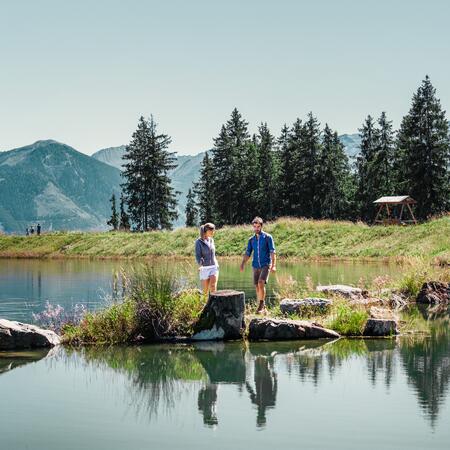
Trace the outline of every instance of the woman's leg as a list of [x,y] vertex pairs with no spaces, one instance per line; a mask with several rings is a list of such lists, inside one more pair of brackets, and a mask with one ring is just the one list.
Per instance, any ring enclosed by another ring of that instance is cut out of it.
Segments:
[[216,275],[212,275],[209,277],[210,283],[210,292],[214,292],[217,290],[218,274],[218,272]]
[[208,279],[202,280],[201,279],[203,294],[206,295],[207,295],[209,291],[210,281],[209,277]]

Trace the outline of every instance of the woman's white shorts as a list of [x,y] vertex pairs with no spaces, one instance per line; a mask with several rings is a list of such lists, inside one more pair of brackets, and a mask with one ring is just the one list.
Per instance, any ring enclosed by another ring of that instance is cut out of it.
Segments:
[[218,277],[217,276],[219,272],[219,267],[216,265],[213,265],[209,266],[201,266],[199,271],[200,279],[201,280],[206,280],[210,278],[208,277],[214,276]]

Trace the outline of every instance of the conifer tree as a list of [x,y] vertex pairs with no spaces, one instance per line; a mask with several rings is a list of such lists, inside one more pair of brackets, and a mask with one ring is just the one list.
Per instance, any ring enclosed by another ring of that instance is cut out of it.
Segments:
[[111,199],[110,197],[111,207],[111,216],[107,223],[107,225],[111,226],[115,232],[118,229],[119,219],[116,207],[116,200],[115,193],[113,193]]
[[187,196],[187,201],[185,210],[186,218],[186,227],[192,227],[197,226],[197,222],[198,212],[196,205],[195,199],[195,195],[192,190],[191,187],[188,191]]
[[373,161],[376,150],[377,138],[377,133],[373,118],[369,115],[366,119],[363,125],[359,130],[361,139],[360,152],[357,158],[356,164],[358,180],[358,185],[356,195],[356,200],[360,218],[364,220],[368,220],[372,218],[374,212],[373,203],[376,199],[374,196],[374,190],[373,185],[376,174],[373,170]]
[[130,228],[130,220],[128,215],[125,209],[125,201],[123,193],[121,193],[120,200],[120,223],[119,228],[122,230],[128,231]]
[[210,156],[208,152],[206,152],[201,164],[200,170],[199,179],[194,185],[193,191],[197,201],[197,206],[199,218],[201,223],[212,222],[216,222],[215,199],[213,192],[214,174]]
[[348,158],[344,151],[343,146],[339,139],[337,132],[333,132],[327,123],[323,133],[322,148],[319,156],[316,183],[317,201],[319,217],[331,219],[343,219],[348,217],[351,191],[350,188],[350,172]]
[[371,179],[372,189],[371,197],[373,201],[382,196],[386,196],[395,194],[394,180],[395,180],[394,172],[395,140],[394,132],[392,126],[392,122],[388,120],[385,112],[383,112],[378,120],[378,128],[375,132],[375,146],[371,166],[372,181]]
[[280,136],[277,141],[277,150],[279,165],[279,172],[277,194],[278,203],[277,214],[287,216],[293,214],[296,200],[295,183],[295,143],[297,136],[301,135],[302,125],[301,119],[297,119],[290,131],[286,124],[282,128]]
[[277,167],[277,163],[274,150],[275,140],[274,136],[270,132],[267,123],[261,123],[258,129],[258,134],[255,140],[257,153],[258,173],[258,178],[256,181],[257,190],[256,195],[258,214],[267,219],[272,219],[275,213],[276,191]]
[[122,175],[125,179],[123,187],[130,216],[138,230],[146,231],[150,229],[171,229],[173,220],[178,216],[175,210],[176,204],[176,194],[170,184],[168,172],[176,167],[174,153],[167,151],[171,140],[168,135],[157,133],[157,126],[152,116],[148,121],[141,117],[136,131],[135,131],[123,157],[126,161]]
[[230,119],[222,127],[218,137],[214,139],[214,146],[212,150],[213,186],[213,193],[216,205],[216,220],[219,224],[232,224],[239,223],[242,211],[241,206],[243,189],[242,176],[242,171],[248,169],[242,165],[246,159],[247,146],[249,142],[248,124],[242,117],[236,107],[232,112]]
[[298,200],[296,211],[298,216],[311,217],[319,217],[315,179],[317,174],[318,160],[321,148],[321,133],[317,118],[310,112],[304,124],[297,154],[297,159],[295,163],[296,174],[295,175],[295,183],[297,192]]
[[436,98],[436,91],[427,75],[413,97],[409,113],[403,118],[398,136],[398,143],[399,161],[397,167],[397,175],[399,179],[399,192],[412,197],[417,201],[416,214],[419,219],[425,219],[434,214],[438,214],[448,210],[450,206],[450,185],[449,176],[450,152],[449,129],[445,114],[441,107],[440,100]]

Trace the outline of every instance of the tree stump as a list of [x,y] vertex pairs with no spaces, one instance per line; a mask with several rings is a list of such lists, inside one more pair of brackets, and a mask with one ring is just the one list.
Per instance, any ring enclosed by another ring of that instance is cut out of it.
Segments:
[[243,338],[245,330],[245,293],[232,290],[221,290],[210,294],[209,299],[202,312],[199,319],[194,327],[194,333],[192,337],[193,340],[234,340]]

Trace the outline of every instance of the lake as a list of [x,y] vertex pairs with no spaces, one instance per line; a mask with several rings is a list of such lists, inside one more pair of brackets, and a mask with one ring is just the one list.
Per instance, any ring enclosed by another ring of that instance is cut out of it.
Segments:
[[261,450],[278,448],[335,449],[447,449],[450,441],[450,339],[448,322],[437,322],[432,337],[362,340],[313,341],[281,343],[204,343],[193,345],[152,345],[136,347],[88,348],[78,350],[60,349],[47,352],[2,353],[0,357],[0,448],[7,450],[42,450],[205,449],[256,448]]
[[[389,339],[341,339],[334,341],[300,341],[280,343],[209,343],[123,347],[42,350],[19,352],[0,352],[0,450],[63,450],[217,449],[346,449],[447,449],[450,441],[450,331],[448,314],[443,313],[433,323],[431,336],[408,336]],[[129,261],[49,260],[0,260],[0,317],[29,321],[33,312],[42,311],[47,300],[68,307],[83,302],[93,311],[121,295],[119,269],[138,263]],[[380,275],[400,276],[402,268],[394,264],[343,262],[296,262],[280,261],[278,275],[303,281],[308,276],[316,283],[358,283]],[[254,296],[249,266],[243,274],[238,271],[239,260],[221,260],[220,287],[245,290],[247,298]],[[185,272],[187,262],[156,260],[152,264],[171,265]],[[277,277],[272,277],[268,290],[272,296],[277,287]],[[427,308],[416,311],[428,318]],[[197,273],[194,265],[187,267],[187,272]]]
[[[59,304],[68,310],[76,304],[85,304],[91,311],[103,306],[113,299],[120,297],[121,292],[119,275],[121,267],[126,269],[143,262],[134,261],[71,259],[0,259],[0,317],[27,322],[32,320],[32,314],[43,310],[47,301],[53,304]],[[315,284],[344,283],[356,284],[365,280],[369,281],[379,275],[388,275],[394,278],[401,273],[401,266],[395,263],[371,262],[364,263],[355,261],[345,262],[340,261],[322,262],[300,261],[295,262],[280,260],[276,275],[271,274],[268,286],[268,295],[272,297],[277,288],[277,279],[289,277],[302,282],[309,276]],[[221,259],[220,264],[219,289],[231,288],[244,291],[247,299],[256,298],[252,284],[251,269],[249,262],[244,273],[239,272],[240,259]],[[168,267],[172,267],[193,277],[197,277],[197,268],[191,261],[159,258],[145,263]]]

